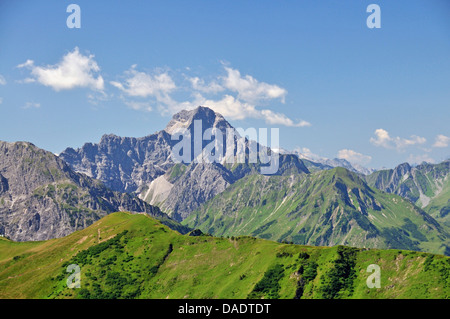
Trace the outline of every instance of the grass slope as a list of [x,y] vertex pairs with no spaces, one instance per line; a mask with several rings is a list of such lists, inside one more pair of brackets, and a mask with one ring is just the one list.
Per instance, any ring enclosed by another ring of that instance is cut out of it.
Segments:
[[[251,237],[223,238],[180,235],[149,216],[114,212],[87,228],[63,238],[40,242],[12,242],[4,239],[0,240],[0,298],[450,298],[450,257],[409,251],[365,249],[351,248],[342,246],[330,247],[315,247],[283,244]],[[66,266],[74,262],[81,267],[81,289],[70,289],[66,287]],[[381,268],[381,288],[368,289],[366,282],[369,275],[366,271],[369,264],[378,264]]]
[[355,174],[343,168],[336,168],[328,171],[322,171],[307,175],[271,176],[251,175],[237,182],[209,201],[198,211],[192,214],[182,223],[189,226],[217,236],[227,236],[250,235],[265,239],[311,245],[346,245],[358,247],[407,249],[437,253],[450,253],[447,231],[432,218],[407,200],[395,194],[388,194],[370,187]]

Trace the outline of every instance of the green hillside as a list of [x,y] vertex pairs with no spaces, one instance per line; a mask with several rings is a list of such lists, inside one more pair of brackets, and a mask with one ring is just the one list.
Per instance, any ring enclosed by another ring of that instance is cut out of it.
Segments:
[[448,232],[430,216],[407,200],[397,195],[385,193],[370,187],[357,175],[343,168],[336,168],[331,170],[309,174],[285,176],[269,176],[253,175],[246,177],[232,185],[208,202],[186,219],[183,223],[189,226],[217,236],[227,236],[250,235],[266,239],[318,246],[346,245],[355,247],[394,248],[450,254]]
[[[450,298],[450,257],[402,250],[383,250],[351,248],[342,246],[330,247],[315,247],[283,244],[249,237],[217,238],[203,235],[194,237],[177,233],[147,215],[120,213],[114,213],[103,218],[86,229],[78,231],[66,237],[42,242],[12,242],[4,239],[0,240],[0,298]],[[70,264],[78,264],[81,269],[81,289],[66,288],[66,267]],[[369,289],[365,283],[370,274],[366,270],[369,264],[377,264],[381,270],[381,287]]]

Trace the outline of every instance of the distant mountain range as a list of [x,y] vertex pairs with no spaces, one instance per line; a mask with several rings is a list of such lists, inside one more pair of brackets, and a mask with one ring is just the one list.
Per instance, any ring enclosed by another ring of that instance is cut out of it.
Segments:
[[313,158],[309,156],[304,154],[297,150],[291,151],[281,150],[279,151],[285,154],[294,154],[298,156],[305,164],[311,171],[324,170],[330,169],[338,167],[342,167],[347,169],[350,171],[361,174],[366,175],[370,174],[376,171],[375,169],[371,168],[367,168],[355,163],[351,163],[345,159],[339,158],[330,159],[319,157],[315,157]]
[[369,185],[377,188],[388,193],[394,193],[408,199],[413,203],[447,226],[450,226],[450,159],[438,164],[434,164],[424,163],[415,167],[411,167],[407,162],[397,166],[395,169],[382,170],[375,172],[365,177],[365,179]]
[[[244,154],[245,162],[231,164],[221,157],[217,163],[195,162],[210,142],[203,140],[197,152],[194,144],[189,163],[176,163],[173,159],[172,149],[179,140],[173,136],[180,127],[195,135],[194,123],[202,122],[202,136],[206,129],[214,128],[224,134],[228,130],[234,131],[236,136],[230,143],[236,144],[241,137],[223,116],[203,106],[196,109],[175,114],[164,130],[139,138],[104,135],[98,144],[88,143],[78,149],[68,148],[57,157],[27,143],[3,144],[0,155],[0,232],[16,240],[37,240],[63,236],[75,230],[83,228],[110,212],[127,210],[147,213],[163,221],[173,228],[185,233],[194,227],[219,236],[250,235],[268,239],[312,245],[335,245],[339,244],[363,247],[408,249],[450,254],[448,217],[450,194],[448,183],[449,168],[448,161],[438,164],[425,164],[412,168],[406,163],[392,170],[375,171],[354,165],[343,159],[327,159],[313,160],[300,153],[279,150],[279,169],[275,175],[261,175],[262,162],[250,162],[248,152]],[[274,151],[244,137],[245,146],[256,145],[257,150]]]

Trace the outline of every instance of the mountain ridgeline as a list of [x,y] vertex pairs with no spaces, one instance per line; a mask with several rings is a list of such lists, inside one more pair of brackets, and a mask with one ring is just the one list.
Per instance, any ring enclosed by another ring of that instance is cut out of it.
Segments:
[[[363,247],[395,248],[419,250],[449,254],[448,226],[446,222],[446,208],[441,203],[450,197],[445,187],[449,170],[445,163],[437,171],[442,173],[428,173],[427,177],[433,184],[434,194],[441,194],[433,207],[439,206],[439,213],[429,207],[413,206],[418,202],[406,192],[396,192],[391,184],[398,180],[407,181],[406,177],[396,178],[382,171],[366,175],[370,170],[356,169],[345,160],[328,160],[316,163],[299,154],[279,153],[279,169],[276,175],[264,175],[260,174],[261,162],[249,163],[247,154],[245,163],[228,163],[222,158],[217,162],[209,163],[193,161],[199,154],[191,153],[191,163],[176,163],[171,156],[172,147],[179,141],[174,136],[178,129],[187,129],[191,136],[197,135],[194,128],[201,121],[202,136],[207,128],[220,130],[224,136],[234,128],[219,114],[205,107],[175,114],[164,130],[143,138],[123,138],[112,135],[104,135],[99,144],[88,143],[78,150],[68,148],[60,156],[75,170],[99,179],[114,190],[136,194],[150,204],[158,207],[172,218],[190,227],[221,236],[250,235],[274,240],[313,245],[334,245],[339,244]],[[419,167],[410,169],[412,176],[418,176]],[[423,199],[431,192],[423,190],[418,197]],[[210,141],[202,141],[201,152]],[[248,147],[252,142],[246,139],[244,144]],[[237,132],[234,144],[240,136]],[[256,142],[258,150],[262,147]],[[193,140],[190,145],[195,149]]]
[[126,211],[146,213],[183,232],[188,232],[187,228],[173,221],[157,207],[152,206],[133,195],[110,190],[101,182],[79,173],[74,172],[63,160],[51,153],[38,148],[31,143],[21,142],[12,143],[0,142],[0,234],[17,241],[42,240],[65,236],[77,230],[82,229],[108,214],[117,211]]
[[446,226],[450,226],[450,159],[437,164],[424,163],[415,167],[411,167],[408,163],[404,163],[398,166],[394,169],[377,171],[365,177],[368,184],[385,192],[397,194],[408,199],[422,209]]
[[[184,234],[193,228],[218,236],[236,236],[247,235],[278,241],[285,241],[307,245],[345,245],[361,247],[407,249],[445,254],[449,254],[449,214],[450,210],[449,161],[438,164],[423,164],[413,168],[405,163],[394,169],[374,172],[361,168],[356,168],[343,159],[325,160],[317,163],[303,156],[280,151],[278,171],[272,175],[261,174],[264,165],[259,158],[256,162],[250,160],[250,147],[274,156],[273,150],[243,136],[219,114],[204,106],[175,114],[164,130],[139,138],[104,135],[98,144],[87,143],[79,149],[68,148],[58,156],[24,142],[0,144],[0,234],[19,241],[47,239],[61,237],[88,226],[113,211],[145,212]],[[201,140],[200,148],[193,138],[189,144],[193,150],[187,163],[174,160],[173,148],[181,141],[177,130],[184,129],[192,136],[203,136],[207,129],[212,128],[226,136],[230,131],[234,134],[232,140],[225,139],[224,151],[233,142],[232,162],[208,148],[212,140]],[[237,144],[243,141],[245,147],[244,162],[237,161]],[[213,162],[198,161],[200,154],[215,155],[217,160]]]
[[360,247],[393,248],[428,251],[446,254],[450,254],[448,231],[425,212],[400,196],[384,193],[367,185],[358,175],[343,168],[336,168],[307,175],[273,176],[251,175],[234,184],[208,202],[182,222],[188,226],[216,236],[230,236],[249,235],[271,240],[292,242],[297,244],[323,246],[346,245]]
[[[233,140],[233,156],[237,156],[237,140],[241,135],[219,114],[206,107],[199,107],[194,110],[176,113],[163,131],[141,138],[123,138],[113,135],[104,135],[99,144],[86,143],[82,148],[76,150],[69,148],[60,154],[61,158],[67,162],[74,170],[100,180],[113,190],[124,192],[133,192],[152,204],[156,204],[165,212],[178,221],[182,220],[205,202],[223,191],[230,185],[247,175],[259,173],[261,168],[264,164],[260,162],[250,164],[248,150],[249,140],[245,139],[246,150],[245,157],[245,163],[228,163],[223,157],[217,162],[210,163],[194,161],[201,153],[195,153],[194,136],[199,135],[195,130],[196,120],[201,122],[201,137],[207,129],[219,129],[223,136],[227,136],[227,130],[232,130],[236,136]],[[179,137],[171,137],[179,129],[186,129],[192,137],[191,144],[192,153],[189,163],[176,163],[172,157],[172,147],[179,142]],[[303,173],[310,173],[303,162],[296,155],[280,155],[278,174]],[[212,141],[202,140],[200,152]],[[261,151],[261,145],[256,142],[256,150]],[[227,148],[226,139],[223,140],[223,149]]]

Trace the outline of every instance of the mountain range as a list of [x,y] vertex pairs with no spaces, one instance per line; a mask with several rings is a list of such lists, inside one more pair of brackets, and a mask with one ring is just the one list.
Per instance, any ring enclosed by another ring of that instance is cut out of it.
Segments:
[[[259,171],[261,164],[249,162],[247,158],[245,163],[226,163],[224,159],[218,163],[199,163],[193,160],[198,157],[199,153],[192,152],[189,163],[177,163],[172,160],[172,147],[179,141],[172,138],[172,134],[178,129],[185,129],[194,137],[195,121],[201,121],[202,125],[201,137],[208,128],[220,130],[225,137],[228,129],[235,130],[221,115],[206,107],[199,107],[194,110],[185,111],[175,114],[164,130],[142,138],[123,138],[112,135],[104,135],[98,144],[87,143],[81,148],[76,150],[69,148],[61,153],[60,157],[68,163],[74,170],[100,180],[113,190],[124,192],[134,192],[141,198],[152,204],[156,204],[165,212],[176,220],[181,221],[202,204],[225,190],[229,185],[250,174],[254,174]],[[310,173],[305,165],[297,156],[290,154],[281,154],[278,174],[285,174],[292,171],[298,173]],[[209,141],[202,140],[201,151],[206,147]],[[235,145],[233,153],[236,157],[237,148]],[[191,149],[195,149],[193,141]],[[224,150],[228,146],[225,141]],[[236,136],[240,137],[239,133],[235,132]],[[257,144],[258,151],[261,146]],[[247,146],[249,141],[245,141]]]
[[326,246],[345,245],[358,247],[393,248],[428,251],[450,254],[450,246],[448,230],[429,215],[407,200],[399,196],[382,192],[367,185],[358,175],[343,168],[336,168],[311,174],[284,176],[273,176],[251,175],[234,184],[208,202],[186,219],[183,224],[217,236],[227,236],[250,235],[266,239],[291,242],[304,245]]
[[[58,156],[27,142],[0,142],[0,298],[246,298],[251,299],[292,298],[296,299],[377,298],[448,298],[450,293],[449,261],[450,249],[449,205],[450,201],[449,161],[412,167],[407,162],[389,170],[374,171],[355,167],[343,159],[314,161],[294,152],[274,151],[240,134],[221,115],[205,107],[175,114],[164,130],[141,138],[104,135],[98,144],[88,143],[78,149],[68,148]],[[173,148],[179,141],[176,136],[179,129],[185,129],[192,137],[201,122],[203,135],[209,127],[224,132],[231,130],[235,136],[229,142],[237,149],[230,156],[238,159],[237,145],[242,142],[245,148],[242,161],[229,162],[225,156],[214,162],[199,161],[201,154],[218,155],[207,148],[211,141],[203,140],[199,148],[194,139],[190,145],[193,150],[187,163],[174,160]],[[251,162],[249,148],[279,156],[277,174],[262,174],[262,161]],[[83,272],[81,289],[68,289],[67,284],[67,265],[79,265]],[[367,289],[368,266],[374,263],[382,268],[381,289]]]
[[[206,107],[176,113],[163,131],[139,138],[104,135],[98,143],[87,143],[79,149],[68,148],[57,156],[24,142],[2,144],[0,162],[0,233],[16,240],[39,240],[60,237],[88,226],[100,218],[114,211],[146,212],[183,233],[195,228],[217,236],[250,235],[267,239],[311,245],[346,245],[364,247],[407,249],[449,254],[448,202],[450,198],[448,183],[449,168],[448,161],[438,164],[425,164],[412,168],[405,163],[392,170],[373,171],[368,169],[356,168],[343,159],[327,160],[316,162],[298,153],[279,151],[279,169],[275,175],[265,175],[261,173],[262,162],[250,162],[248,150],[244,154],[244,162],[229,163],[223,156],[213,163],[197,161],[207,148],[210,140],[202,140],[200,147],[191,139],[192,152],[187,163],[174,161],[172,150],[179,141],[177,130],[184,129],[192,136],[196,136],[195,127],[201,122],[201,137],[209,129],[219,130],[225,136],[228,130],[234,131],[234,138],[225,142],[236,144],[243,139],[245,147],[255,146],[258,151],[274,152],[267,147],[240,135],[223,116]],[[236,150],[232,154],[235,158],[239,155]]]
[[302,159],[306,166],[312,171],[330,169],[338,167],[342,167],[347,169],[350,171],[364,175],[368,175],[376,171],[375,169],[371,168],[367,168],[355,163],[351,164],[348,160],[341,158],[336,158],[332,159],[324,158],[316,156],[315,157],[311,157],[305,154],[304,154],[297,150],[290,152],[283,149],[283,153],[293,154],[297,155],[301,159]]
[[101,182],[79,173],[74,172],[67,163],[52,153],[38,148],[31,143],[23,142],[10,143],[0,142],[0,235],[8,237],[16,241],[45,240],[65,236],[77,230],[82,229],[110,213],[118,211],[129,211],[146,213],[160,220],[183,233],[188,232],[187,228],[180,225],[172,220],[158,208],[150,205],[133,195],[110,190]]
[[450,226],[450,163],[450,159],[437,164],[423,163],[415,167],[411,167],[407,162],[399,165],[394,169],[382,170],[375,172],[365,177],[368,184],[388,193],[394,193],[406,198],[427,212],[439,221],[447,226]]

